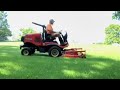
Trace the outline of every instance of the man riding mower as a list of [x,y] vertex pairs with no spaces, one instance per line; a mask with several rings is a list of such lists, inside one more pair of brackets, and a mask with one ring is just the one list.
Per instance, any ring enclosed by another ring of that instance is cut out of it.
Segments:
[[[43,25],[33,22],[32,23],[36,25],[41,26],[43,28],[43,32],[42,33],[28,34],[24,36],[21,37],[21,41],[23,42],[23,45],[20,46],[22,56],[23,55],[27,55],[25,56],[31,55],[35,53],[35,51],[39,51],[41,53],[47,53],[50,55],[48,56],[57,57],[61,56],[70,57],[86,57],[85,54],[82,53],[86,51],[81,50],[81,48],[78,52],[78,49],[74,48],[75,49],[71,48],[73,49],[64,49],[69,46],[67,39],[67,31],[64,36],[62,33],[63,32],[57,32],[53,31],[53,29],[51,25],[53,25],[54,21],[54,20],[51,19],[48,25],[47,26]],[[57,40],[56,42],[56,37],[58,37],[60,42],[60,44],[58,44]]]

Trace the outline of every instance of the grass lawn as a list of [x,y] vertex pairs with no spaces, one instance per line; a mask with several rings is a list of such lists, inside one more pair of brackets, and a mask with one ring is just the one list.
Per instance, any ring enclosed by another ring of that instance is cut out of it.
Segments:
[[103,45],[72,45],[72,43],[70,47],[81,47],[87,50],[87,58],[85,59],[77,58],[79,59],[70,59],[61,57],[57,58],[49,57],[49,56],[45,54],[41,54],[38,52],[31,56],[22,56],[20,53],[19,45],[22,44],[19,42],[0,42],[0,79],[120,79],[120,47],[115,46]]

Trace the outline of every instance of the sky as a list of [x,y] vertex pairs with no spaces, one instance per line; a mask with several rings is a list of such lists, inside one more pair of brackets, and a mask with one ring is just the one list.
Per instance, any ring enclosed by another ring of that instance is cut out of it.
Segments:
[[92,43],[103,42],[105,38],[105,28],[109,26],[111,24],[120,24],[120,21],[114,20],[112,20],[112,13],[115,11],[7,11],[8,17],[7,17],[9,25],[10,25],[10,30],[17,36],[19,33],[20,28],[27,28],[31,27],[32,28],[37,32],[42,32],[42,28],[31,23],[34,22],[41,24],[47,25],[49,21],[49,19],[54,19],[55,21],[54,25],[53,27],[55,31],[61,31],[59,30],[67,31],[68,35],[68,40],[69,42],[86,43]]

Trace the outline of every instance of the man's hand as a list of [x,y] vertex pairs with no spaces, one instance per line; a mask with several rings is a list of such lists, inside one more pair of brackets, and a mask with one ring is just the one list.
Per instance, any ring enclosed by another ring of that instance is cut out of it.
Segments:
[[60,30],[59,32],[61,35],[62,30]]

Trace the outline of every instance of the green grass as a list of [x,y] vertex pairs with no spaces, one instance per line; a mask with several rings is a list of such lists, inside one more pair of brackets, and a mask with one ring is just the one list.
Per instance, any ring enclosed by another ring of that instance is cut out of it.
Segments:
[[120,79],[120,47],[105,45],[77,45],[71,44],[70,48],[71,47],[82,47],[87,50],[87,58],[85,59],[77,58],[79,59],[72,59],[60,57],[58,58],[49,57],[47,54],[41,54],[38,52],[35,54],[31,56],[22,56],[20,53],[19,45],[22,44],[19,42],[0,42],[0,79]]

